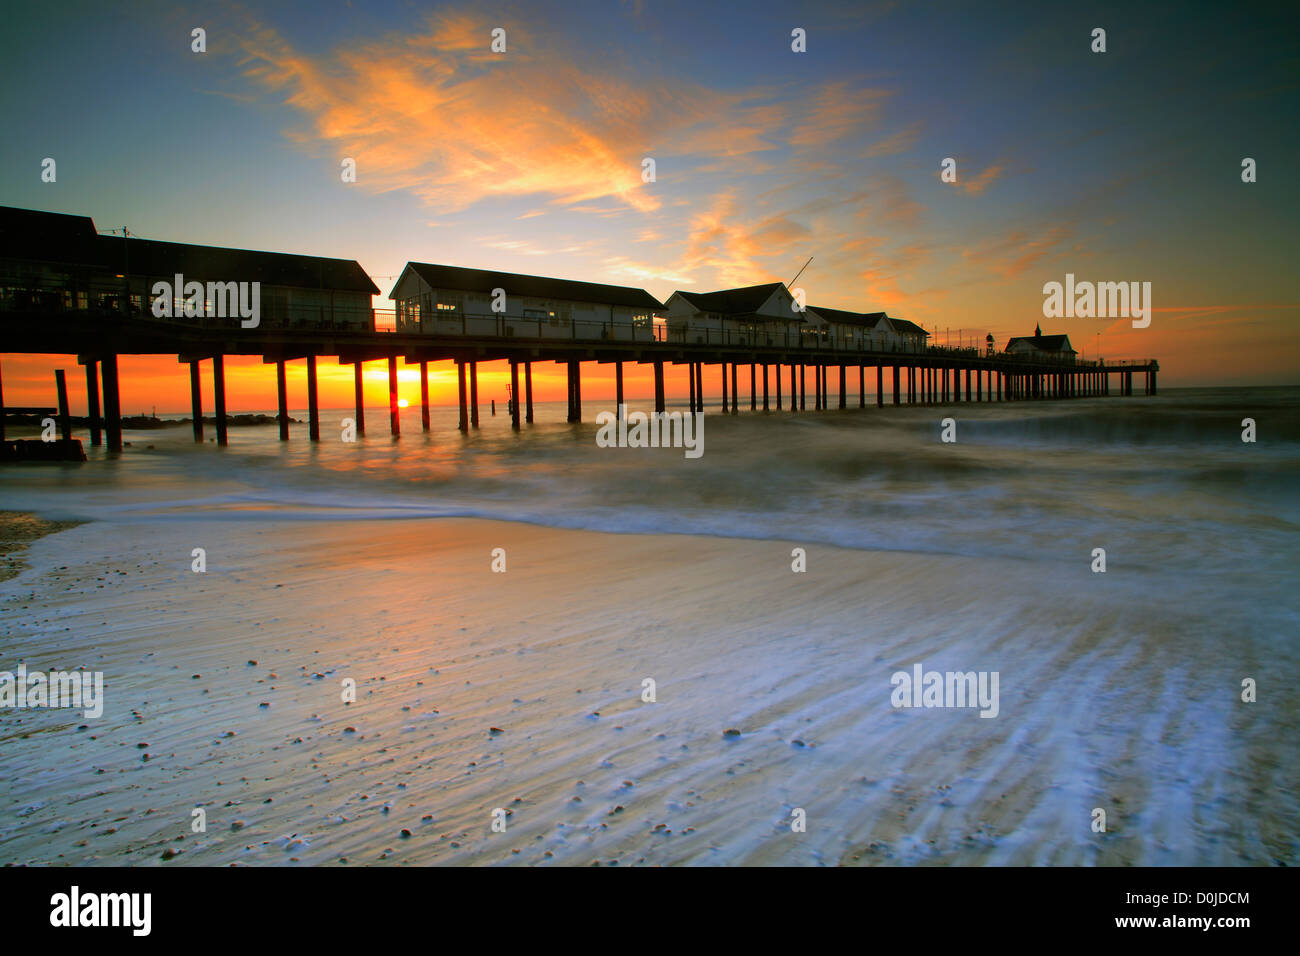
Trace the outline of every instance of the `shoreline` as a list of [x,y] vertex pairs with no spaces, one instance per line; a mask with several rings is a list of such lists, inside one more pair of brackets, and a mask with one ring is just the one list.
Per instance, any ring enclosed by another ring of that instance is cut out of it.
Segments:
[[49,535],[53,535],[87,523],[79,520],[56,520],[46,519],[29,512],[0,510],[0,583],[12,579],[29,567],[24,557],[29,545],[33,542]]

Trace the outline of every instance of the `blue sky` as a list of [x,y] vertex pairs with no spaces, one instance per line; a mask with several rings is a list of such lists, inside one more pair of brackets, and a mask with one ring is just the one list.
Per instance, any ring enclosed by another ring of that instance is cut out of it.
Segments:
[[[8,12],[0,43],[6,140],[0,156],[0,203],[93,216],[100,230],[126,225],[138,236],[357,258],[386,293],[405,260],[413,259],[641,286],[664,299],[676,288],[704,290],[790,278],[810,255],[815,259],[800,280],[812,304],[899,314],[944,335],[1023,334],[1041,319],[1042,285],[1072,272],[1083,279],[1151,281],[1157,314],[1150,329],[1133,331],[1125,320],[1057,320],[1079,348],[1119,357],[1160,356],[1167,385],[1297,379],[1296,180],[1297,53],[1295,16],[1223,5],[840,4],[580,3],[311,3],[268,4],[47,4]],[[190,52],[190,29],[207,29],[208,53]],[[1241,159],[1257,159],[1259,182],[1241,183]],[[58,183],[39,181],[43,157],[57,159]],[[340,160],[357,159],[358,182],[340,182]],[[487,49],[495,26],[507,29],[507,53]],[[958,183],[939,181],[944,157],[957,159]],[[639,182],[643,157],[656,158],[657,182]],[[1090,52],[1092,28],[1107,29],[1107,52]],[[808,53],[790,51],[792,28],[806,29]]]

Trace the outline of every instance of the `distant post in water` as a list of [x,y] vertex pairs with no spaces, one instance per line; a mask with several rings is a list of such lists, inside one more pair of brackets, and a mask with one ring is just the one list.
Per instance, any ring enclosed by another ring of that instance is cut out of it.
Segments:
[[389,355],[388,361],[389,406],[390,414],[390,434],[395,437],[400,436],[400,426],[399,401],[397,375],[397,359],[395,355]]
[[471,360],[470,364],[470,425],[475,429],[479,428],[479,410],[477,380],[477,362]]
[[285,362],[282,358],[276,362],[277,382],[277,396],[278,428],[279,440],[284,441],[289,440],[289,420],[287,405],[287,374]]
[[520,404],[518,364],[516,359],[510,359],[511,379],[511,423],[514,430],[520,430]]
[[421,387],[421,404],[422,430],[428,433],[431,429],[431,425],[429,403],[429,395],[427,371],[427,361],[420,361],[419,364]]
[[469,429],[466,384],[466,375],[465,362],[462,358],[456,360],[458,379],[459,414],[458,427],[460,431],[467,433]]
[[318,404],[317,363],[315,355],[308,355],[307,360],[309,431],[309,439],[316,442],[320,441],[320,426]]
[[[354,410],[357,435],[364,437],[365,433],[364,406],[364,389],[363,376],[364,372],[363,363],[359,360],[354,363]],[[287,438],[287,421],[284,432]]]
[[195,443],[202,443],[204,439],[204,426],[202,406],[200,372],[200,363],[197,359],[188,362],[190,373],[192,415],[192,427]]
[[122,449],[122,442],[120,400],[118,381],[117,357],[115,353],[110,353],[102,357],[101,375],[104,395],[105,427],[107,447],[110,452],[120,453]]
[[530,424],[534,422],[533,399],[531,368],[531,362],[526,362],[524,367],[525,371],[526,414],[525,422]]
[[60,432],[63,441],[71,441],[72,433],[65,371],[58,368],[55,372]]
[[[92,446],[100,446],[102,442],[102,427],[100,415],[100,409],[99,390],[97,376],[97,360],[90,358],[85,358],[84,362],[85,368],[87,395],[87,405],[90,435]],[[0,424],[0,440],[3,440],[3,426]]]
[[228,443],[226,408],[224,381],[224,356],[218,352],[213,358],[214,399],[217,439],[218,447],[225,447]]

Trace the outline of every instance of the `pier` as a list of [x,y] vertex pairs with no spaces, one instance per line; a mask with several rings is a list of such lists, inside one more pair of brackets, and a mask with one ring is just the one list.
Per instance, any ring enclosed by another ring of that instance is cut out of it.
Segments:
[[[452,361],[457,370],[460,431],[479,428],[478,365],[485,362],[509,362],[512,393],[511,424],[515,430],[533,422],[532,367],[537,362],[557,362],[568,368],[568,422],[583,422],[582,371],[583,363],[615,364],[616,403],[623,402],[623,370],[626,363],[653,366],[656,412],[666,408],[665,367],[686,365],[690,386],[686,397],[691,411],[705,412],[704,380],[721,384],[721,413],[739,414],[741,367],[748,367],[749,411],[806,413],[809,389],[813,392],[813,412],[867,405],[866,384],[874,374],[876,407],[1057,400],[1106,396],[1156,395],[1159,365],[1154,359],[1062,362],[1006,353],[928,346],[917,352],[877,351],[799,338],[762,345],[719,340],[692,343],[657,339],[652,328],[642,339],[611,339],[599,329],[574,326],[571,339],[545,336],[443,335],[372,328],[242,328],[236,320],[206,318],[165,320],[111,309],[67,309],[34,298],[23,307],[0,307],[0,353],[74,353],[85,371],[92,444],[98,444],[101,420],[107,449],[116,453],[123,447],[117,359],[122,355],[174,355],[189,371],[195,441],[204,441],[200,382],[205,370],[213,379],[216,444],[227,444],[224,363],[226,356],[256,356],[276,368],[280,440],[288,440],[287,381],[290,363],[303,363],[307,381],[310,441],[321,440],[316,369],[323,359],[355,367],[357,434],[366,434],[360,379],[364,363],[386,363],[389,383],[389,433],[399,437],[397,362],[420,368],[422,429],[429,432],[428,365]],[[3,377],[0,369],[0,441],[4,436]],[[855,378],[855,396],[846,387]]]

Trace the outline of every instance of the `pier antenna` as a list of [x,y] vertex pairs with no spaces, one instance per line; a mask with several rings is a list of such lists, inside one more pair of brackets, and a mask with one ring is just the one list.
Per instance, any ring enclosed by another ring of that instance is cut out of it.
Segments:
[[811,262],[814,257],[811,255],[805,264],[787,284],[788,289],[798,278]]

